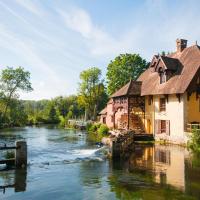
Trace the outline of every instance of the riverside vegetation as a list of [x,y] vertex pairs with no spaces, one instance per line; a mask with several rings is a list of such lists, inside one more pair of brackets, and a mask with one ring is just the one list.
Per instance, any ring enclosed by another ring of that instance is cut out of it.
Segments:
[[[30,80],[30,73],[21,67],[14,68],[10,67],[5,68],[0,71],[0,128],[29,125],[46,124],[58,124],[62,127],[66,126],[69,119],[79,119],[90,120],[94,122],[97,121],[97,115],[105,106],[108,100],[108,95],[114,92],[125,84],[131,79],[136,80],[139,75],[147,68],[148,62],[142,58],[137,54],[121,54],[108,64],[106,75],[106,85],[104,79],[103,79],[101,70],[96,67],[92,67],[81,72],[80,75],[80,82],[78,86],[78,93],[75,95],[66,96],[66,97],[61,96],[48,100],[45,99],[37,101],[31,100],[20,100],[19,91],[24,92],[31,92],[33,89]],[[89,124],[86,131],[96,133],[96,136],[100,138],[104,136],[108,133],[108,127],[97,123],[93,124]],[[192,135],[188,146],[195,152],[200,152],[200,135],[198,130],[195,130]],[[119,74],[123,74],[123,76],[118,76]]]

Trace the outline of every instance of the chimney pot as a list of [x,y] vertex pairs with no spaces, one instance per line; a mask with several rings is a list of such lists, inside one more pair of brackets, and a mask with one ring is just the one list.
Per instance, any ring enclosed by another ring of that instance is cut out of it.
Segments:
[[187,40],[183,39],[178,39],[177,38],[176,43],[177,52],[182,52],[187,46]]

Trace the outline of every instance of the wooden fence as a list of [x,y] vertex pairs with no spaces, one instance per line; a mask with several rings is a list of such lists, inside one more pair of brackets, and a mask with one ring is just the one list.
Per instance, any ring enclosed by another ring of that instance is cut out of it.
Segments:
[[10,159],[6,159],[0,160],[0,164],[6,164],[8,166],[15,166],[17,168],[21,168],[27,166],[27,145],[25,141],[16,141],[15,144],[15,146],[7,146],[5,143],[5,145],[0,147],[1,152],[2,151],[11,150],[15,150],[15,157]]

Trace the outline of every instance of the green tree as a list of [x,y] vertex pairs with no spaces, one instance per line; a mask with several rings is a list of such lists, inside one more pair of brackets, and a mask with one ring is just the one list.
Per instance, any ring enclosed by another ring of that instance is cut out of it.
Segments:
[[90,68],[81,72],[80,76],[81,82],[79,86],[79,98],[78,100],[80,105],[83,105],[85,109],[85,117],[86,121],[88,119],[96,120],[96,117],[99,110],[100,101],[104,95],[105,98],[106,93],[105,88],[103,83],[103,79],[101,77],[101,71],[100,69],[96,67],[91,67],[93,68]]
[[12,99],[10,103],[9,110],[8,108],[9,116],[9,121],[10,125],[15,126],[22,126],[26,124],[28,118],[23,105],[22,101],[20,101],[16,99]]
[[111,61],[108,66],[107,69],[107,75],[106,73],[107,80],[107,84],[108,94],[110,95],[112,94],[119,89],[129,81],[131,80],[129,79],[136,80],[139,76],[147,67],[147,63],[145,59],[141,58],[139,54],[121,54],[115,58],[114,61]]
[[48,110],[48,117],[47,121],[50,123],[58,123],[59,121],[59,120],[55,107],[51,102]]
[[4,95],[3,99],[5,104],[2,116],[3,120],[4,119],[7,113],[8,108],[10,104],[12,98],[18,98],[19,96],[18,92],[20,91],[24,91],[28,92],[33,90],[30,81],[30,74],[29,72],[24,70],[24,68],[20,67],[19,67],[15,69],[11,67],[7,67],[6,69],[2,70],[2,72],[0,78],[0,87],[1,93],[5,94]]

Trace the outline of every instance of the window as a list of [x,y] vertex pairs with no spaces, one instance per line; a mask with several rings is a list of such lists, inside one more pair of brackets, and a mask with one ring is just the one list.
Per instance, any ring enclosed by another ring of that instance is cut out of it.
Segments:
[[166,74],[164,72],[160,72],[160,84],[167,82],[166,81]]
[[170,120],[155,120],[155,133],[158,134],[163,134],[170,135]]
[[103,124],[106,124],[106,117],[103,117]]
[[161,120],[161,133],[166,133],[166,121],[165,120]]
[[166,111],[166,99],[164,98],[160,98],[160,102],[159,109],[160,107],[160,112]]

